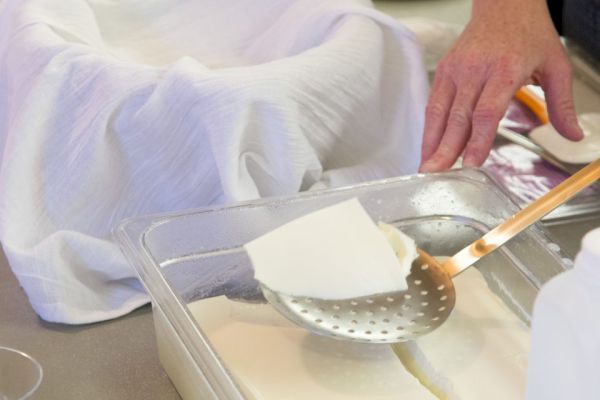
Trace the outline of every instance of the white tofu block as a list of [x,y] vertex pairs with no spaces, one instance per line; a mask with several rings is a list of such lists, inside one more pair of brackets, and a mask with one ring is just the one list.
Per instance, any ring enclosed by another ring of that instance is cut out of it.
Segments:
[[503,400],[524,398],[526,383],[527,360],[530,336],[528,327],[494,294],[490,291],[481,273],[475,268],[471,268],[454,278],[457,296],[457,302],[454,310],[449,318],[439,329],[412,342],[393,346],[407,367],[441,399],[456,400]]
[[268,304],[249,304],[232,301],[222,296],[191,303],[187,305],[216,352],[249,398],[258,400],[307,399],[347,400],[360,399],[396,400],[400,399],[421,400],[431,400],[435,399],[403,366],[389,346],[340,341],[311,334],[305,330],[296,326],[280,315]]
[[385,235],[374,223],[357,199],[352,199],[306,215],[288,223],[244,245],[254,268],[255,278],[274,291],[289,295],[313,297],[323,299],[346,299],[407,289],[406,277],[410,271],[410,266],[416,254],[416,247],[411,239],[401,234],[396,234],[395,241],[407,240],[398,257],[393,248],[387,240]]

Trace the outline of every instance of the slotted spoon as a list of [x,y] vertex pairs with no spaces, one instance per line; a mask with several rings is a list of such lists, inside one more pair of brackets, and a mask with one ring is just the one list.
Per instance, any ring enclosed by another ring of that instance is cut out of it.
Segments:
[[390,343],[411,340],[437,329],[448,318],[455,304],[455,291],[452,279],[478,260],[496,249],[551,211],[600,178],[600,160],[596,160],[569,178],[489,232],[441,264],[435,258],[418,248],[419,256],[412,264],[411,271],[407,279],[408,289],[400,292],[382,293],[353,299],[333,300],[290,296],[272,291],[266,285],[261,285],[264,296],[279,312],[297,324],[315,333],[336,338],[363,342]]

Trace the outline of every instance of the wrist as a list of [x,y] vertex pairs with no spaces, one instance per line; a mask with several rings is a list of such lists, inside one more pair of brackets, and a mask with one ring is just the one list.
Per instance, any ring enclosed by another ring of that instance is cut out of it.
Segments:
[[549,16],[547,4],[547,0],[472,0],[472,17],[491,12],[495,14],[498,12],[515,17],[526,15],[535,15],[540,12],[544,17]]

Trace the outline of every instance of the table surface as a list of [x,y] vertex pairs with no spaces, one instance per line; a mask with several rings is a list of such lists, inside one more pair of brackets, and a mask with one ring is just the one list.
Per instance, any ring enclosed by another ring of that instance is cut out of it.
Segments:
[[[44,379],[34,399],[176,399],[180,398],[160,364],[158,359],[150,306],[145,306],[123,317],[110,321],[82,326],[72,326],[48,323],[38,318],[30,306],[24,293],[10,269],[6,259],[0,250],[0,345],[14,347],[31,355],[40,362],[44,370]],[[376,1],[377,7],[395,16],[427,16],[462,24],[468,20],[470,0],[408,0],[404,1]],[[590,94],[586,85],[576,84],[575,95],[579,98],[578,111],[600,110],[600,96]]]
[[44,378],[34,399],[180,399],[158,361],[150,306],[143,307],[124,317],[111,321],[81,326],[76,326],[48,323],[37,317],[30,305],[25,294],[9,267],[4,254],[0,253],[0,345],[16,348],[29,354],[39,361],[44,371]]

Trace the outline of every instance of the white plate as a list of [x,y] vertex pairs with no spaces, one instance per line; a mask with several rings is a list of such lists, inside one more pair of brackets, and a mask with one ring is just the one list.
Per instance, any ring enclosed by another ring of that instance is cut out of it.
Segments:
[[584,138],[578,142],[570,141],[562,136],[549,124],[543,125],[534,129],[530,132],[529,137],[537,144],[563,162],[577,164],[586,164],[600,158],[600,113],[587,113],[578,116],[579,122],[584,132]]

